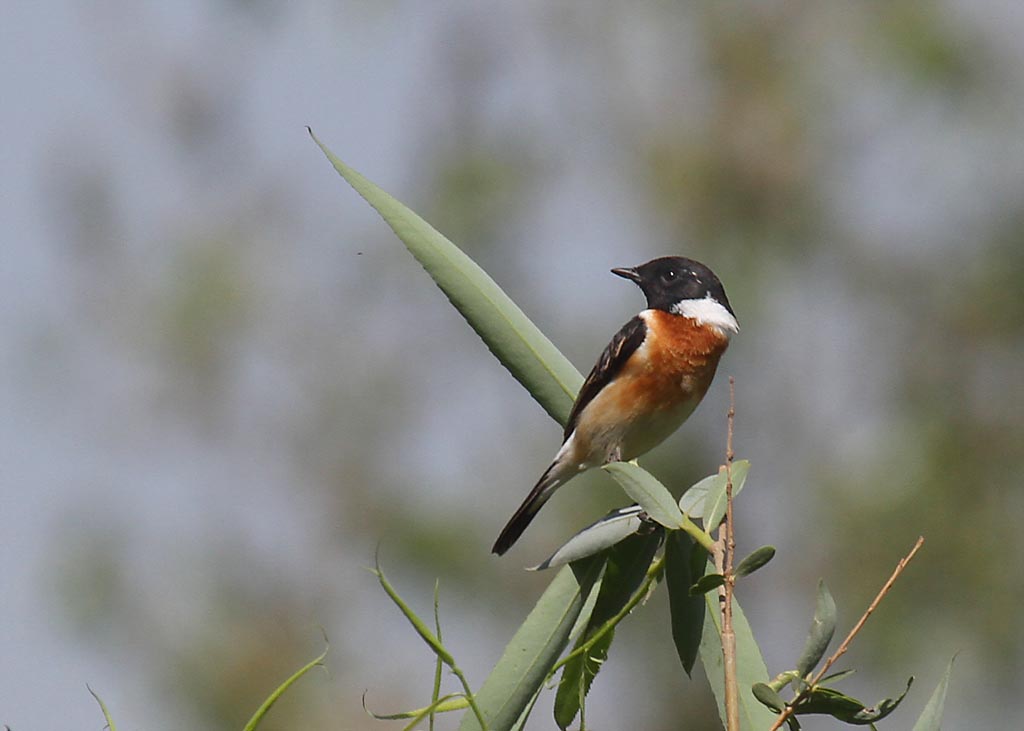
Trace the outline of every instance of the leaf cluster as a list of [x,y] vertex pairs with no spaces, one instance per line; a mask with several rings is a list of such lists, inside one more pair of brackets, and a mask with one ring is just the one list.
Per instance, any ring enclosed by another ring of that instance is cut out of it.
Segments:
[[[554,706],[555,721],[563,730],[578,718],[585,728],[585,699],[598,672],[607,660],[617,625],[664,581],[668,588],[673,640],[685,671],[689,674],[700,656],[725,723],[720,591],[769,563],[776,550],[768,545],[754,551],[731,570],[716,570],[708,558],[721,548],[712,535],[726,515],[728,487],[734,498],[743,489],[750,466],[746,461],[730,462],[727,466],[689,488],[677,502],[663,484],[635,463],[613,463],[603,467],[633,501],[579,532],[535,569],[560,568],[482,686],[473,692],[451,653],[442,643],[435,595],[435,631],[431,631],[398,596],[378,567],[375,572],[382,586],[434,653],[438,663],[431,703],[424,708],[387,717],[411,719],[408,729],[441,711],[466,709],[459,729],[522,729],[544,686],[561,670]],[[336,157],[313,136],[338,173],[376,209],[496,357],[554,419],[563,425],[583,377],[480,267],[420,217]],[[811,630],[795,668],[771,679],[739,603],[731,604],[740,692],[740,729],[763,729],[783,723],[799,729],[798,715],[825,713],[852,724],[871,725],[895,710],[907,692],[869,708],[824,683],[836,683],[843,675],[809,678],[828,647],[835,629],[835,605],[822,582]],[[937,729],[949,671],[915,729]],[[463,688],[459,693],[440,695],[441,666],[456,674]],[[788,705],[779,693],[790,685],[797,695]],[[571,641],[574,649],[559,660]]]

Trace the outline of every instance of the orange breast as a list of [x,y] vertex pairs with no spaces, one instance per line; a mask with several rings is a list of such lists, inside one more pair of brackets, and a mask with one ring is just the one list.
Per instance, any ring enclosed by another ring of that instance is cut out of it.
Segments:
[[699,325],[692,319],[658,310],[646,310],[641,315],[649,328],[644,344],[631,356],[615,379],[585,408],[577,425],[573,449],[576,462],[592,466],[615,458],[632,459],[653,448],[678,428],[700,402],[712,382],[718,363],[728,344],[728,338],[713,327]]
[[629,384],[629,388],[623,389],[620,397],[624,402],[632,402],[631,411],[672,410],[683,402],[700,400],[706,392],[714,376],[721,356],[728,346],[728,338],[715,328],[698,324],[692,319],[659,310],[648,310],[642,313],[648,327],[648,334],[644,347],[645,351],[630,359],[621,375],[623,382]]

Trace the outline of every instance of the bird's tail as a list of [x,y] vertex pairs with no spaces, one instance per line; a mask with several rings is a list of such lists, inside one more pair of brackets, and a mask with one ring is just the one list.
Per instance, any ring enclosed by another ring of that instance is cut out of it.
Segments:
[[525,530],[538,512],[558,487],[566,481],[563,471],[559,469],[559,461],[555,460],[547,469],[503,529],[492,548],[492,552],[498,555],[502,555],[515,543]]

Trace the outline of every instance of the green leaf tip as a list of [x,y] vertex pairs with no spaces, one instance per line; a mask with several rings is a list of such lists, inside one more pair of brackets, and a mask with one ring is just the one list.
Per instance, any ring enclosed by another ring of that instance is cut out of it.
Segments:
[[760,682],[754,684],[751,689],[754,696],[758,701],[776,713],[781,713],[785,707],[785,702],[778,693],[769,684]]
[[298,680],[315,667],[323,667],[330,648],[327,644],[322,653],[294,673],[272,692],[257,710],[245,726],[243,731],[252,731],[256,728],[279,698]]
[[776,550],[773,546],[762,546],[754,551],[742,560],[736,567],[734,572],[737,577],[740,577],[749,575],[766,565],[775,556]]
[[548,413],[561,424],[565,423],[583,378],[579,372],[480,266],[421,217],[334,155],[310,130],[310,135],[341,177],[376,210],[496,357]]
[[802,677],[806,676],[818,663],[824,655],[833,637],[836,626],[836,607],[835,602],[826,585],[824,580],[819,580],[817,591],[815,611],[803,650],[797,662],[797,672]]
[[726,580],[724,575],[716,573],[710,573],[701,577],[690,587],[689,592],[691,596],[697,596],[705,594],[724,585]]
[[913,731],[940,731],[944,710],[945,702],[954,662],[958,655],[954,655],[950,660],[943,675],[921,714],[913,727]]
[[604,470],[610,474],[617,480],[629,497],[639,504],[651,519],[670,529],[677,529],[681,527],[684,519],[676,501],[666,487],[649,473],[632,462],[612,462],[603,466]]
[[[718,527],[725,516],[727,505],[727,493],[728,476],[725,466],[721,466],[717,475],[711,477],[707,483],[697,483],[706,485],[706,496],[704,501],[703,512],[704,527],[706,531],[711,531]],[[750,462],[746,460],[737,460],[731,464],[732,493],[734,498],[738,496],[744,487],[750,467]]]
[[693,539],[680,531],[669,531],[666,537],[665,548],[665,576],[669,597],[673,641],[685,672],[692,677],[692,670],[698,656],[704,624],[705,604],[703,596],[693,596],[689,590],[703,574],[707,564],[705,556],[697,549]]
[[116,731],[116,727],[107,707],[101,697],[87,684],[86,685],[87,689],[99,705],[109,731]]
[[795,709],[795,713],[802,715],[816,714],[829,715],[841,721],[855,725],[871,725],[891,714],[903,702],[915,678],[910,677],[903,692],[896,698],[887,698],[869,708],[861,702],[834,689],[821,686],[816,687]]

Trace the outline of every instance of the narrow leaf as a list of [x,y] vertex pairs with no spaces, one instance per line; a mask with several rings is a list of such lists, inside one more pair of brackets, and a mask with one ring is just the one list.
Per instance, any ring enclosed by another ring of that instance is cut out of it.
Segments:
[[897,697],[892,699],[887,698],[870,708],[866,708],[855,714],[852,722],[859,724],[872,724],[883,719],[892,713],[902,702],[906,696],[914,680],[912,675],[908,680],[906,687],[902,693]]
[[653,520],[670,529],[679,529],[683,522],[683,515],[671,493],[655,478],[637,465],[629,462],[613,462],[603,466],[603,469],[615,477],[624,490]]
[[833,685],[846,678],[854,674],[856,670],[852,668],[830,674],[822,678],[820,682],[822,685],[826,684]]
[[704,517],[706,498],[709,491],[719,478],[719,474],[714,474],[703,478],[686,490],[680,499],[678,503],[680,510],[690,517],[695,519]]
[[433,700],[431,704],[423,708],[387,714],[379,714],[369,709],[366,705],[364,696],[363,707],[367,714],[377,720],[402,720],[411,719],[417,723],[425,717],[433,714],[461,710],[469,707],[468,699],[461,693],[450,693]]
[[419,635],[443,662],[451,668],[455,665],[454,658],[437,637],[404,601],[390,583],[378,565],[373,571],[381,586],[395,605],[397,606]]
[[950,660],[943,675],[920,716],[913,727],[913,731],[940,731],[945,701],[952,669],[956,656],[954,655]]
[[561,681],[558,686],[553,711],[555,723],[563,731],[571,725],[583,707],[592,682],[607,657],[614,635],[614,629],[604,635],[585,653],[570,659],[563,668]]
[[277,701],[292,685],[313,668],[323,665],[329,650],[328,645],[320,655],[298,670],[283,683],[264,701],[244,727],[244,731],[253,731]]
[[540,564],[529,569],[535,571],[556,567],[593,555],[609,547],[638,532],[644,524],[641,514],[643,510],[640,506],[634,505],[611,511],[602,518],[577,533],[548,558]]
[[[755,683],[767,683],[769,679],[767,668],[739,602],[733,597],[733,627],[736,638],[741,731],[761,731],[771,727],[776,715],[758,702],[751,690]],[[724,708],[724,665],[721,640],[721,613],[717,594],[705,594],[704,599],[707,608],[700,650],[701,661],[718,706],[723,726],[726,722]]]
[[[431,699],[431,705],[436,707],[441,696],[440,692],[442,680],[443,664],[441,657],[437,656],[435,662],[435,671]],[[439,608],[439,580],[435,580],[434,595],[434,618],[435,632],[439,642],[443,643],[443,639],[440,621]],[[435,712],[432,708],[429,712],[429,730],[434,731],[435,721]]]
[[[650,534],[633,536],[621,542],[610,550],[596,603],[586,629],[576,642],[575,649],[581,648],[608,622],[621,612],[642,584],[661,541],[661,530]],[[592,681],[606,659],[614,633],[613,629],[606,632],[596,644],[588,650],[570,659],[563,668],[562,677],[556,696],[554,712],[556,722],[562,730],[571,724],[581,709],[583,699],[589,691]]]
[[[564,426],[584,377],[479,265],[417,214],[338,158],[309,130],[310,135],[337,171],[381,216],[498,359],[553,419]],[[637,499],[654,519],[673,528],[679,527],[681,518],[659,506],[658,499],[649,505]],[[655,479],[635,464],[628,475],[621,471],[612,473],[618,482],[630,480],[628,490],[642,481],[660,486]]]
[[734,570],[735,575],[739,577],[748,575],[756,571],[764,566],[773,558],[776,552],[775,548],[771,546],[762,546],[747,556],[738,564]]
[[556,421],[565,424],[575,396],[583,381],[581,374],[501,289],[490,276],[457,247],[414,212],[336,157],[310,130],[310,134],[336,170],[383,218],[498,359]]
[[[725,516],[727,505],[726,493],[727,479],[727,473],[723,465],[718,472],[717,479],[710,483],[708,493],[705,500],[704,515],[704,524],[705,530],[710,531],[717,527]],[[732,463],[731,471],[733,487],[732,492],[734,498],[742,491],[750,466],[749,460],[739,460]]]
[[797,662],[796,669],[801,677],[806,676],[818,663],[826,651],[835,631],[836,623],[836,605],[824,581],[819,579],[817,591],[816,606],[815,611],[802,654]]
[[911,677],[908,681],[905,689],[896,699],[885,699],[872,707],[867,707],[861,702],[834,689],[818,686],[796,708],[795,712],[801,715],[818,714],[829,715],[852,725],[869,725],[883,719],[894,711],[904,699],[915,678]]
[[[665,560],[666,564],[665,575],[669,598],[673,639],[681,662],[687,675],[692,677],[692,670],[698,654],[704,624],[705,604],[702,596],[692,596],[689,590],[700,578],[706,564],[701,549],[697,549],[692,538],[680,531],[670,531],[666,537]],[[692,560],[695,553],[701,557],[700,561]]]
[[[566,646],[570,633],[587,598],[604,565],[602,557],[594,557],[561,568],[505,649],[503,655],[475,696],[491,731],[507,730],[517,723],[541,687],[549,670]],[[481,725],[473,713],[465,712],[460,725],[460,731],[478,731]]]
[[700,577],[689,589],[690,596],[700,596],[718,588],[724,585],[725,581],[725,576],[717,573],[711,573]]
[[[88,691],[93,697],[99,705],[109,731],[116,731],[116,726],[106,705],[100,696],[87,684],[86,686]],[[9,731],[9,727],[6,727]]]

